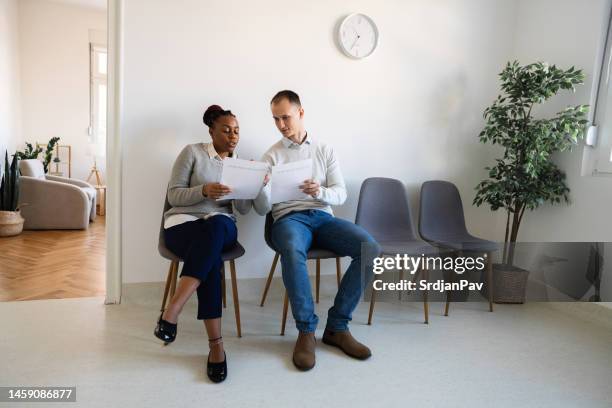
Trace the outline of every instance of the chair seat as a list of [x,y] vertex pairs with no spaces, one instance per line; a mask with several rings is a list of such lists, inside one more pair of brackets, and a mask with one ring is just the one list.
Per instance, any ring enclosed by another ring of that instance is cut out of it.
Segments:
[[232,248],[222,253],[222,260],[224,261],[228,261],[236,259],[244,255],[245,254],[245,250],[242,245],[238,242],[236,242],[236,245]]
[[307,254],[307,259],[326,259],[335,258],[339,257],[339,255],[329,250],[318,248],[310,248]]
[[389,255],[404,254],[418,256],[422,254],[425,255],[436,255],[444,251],[444,249],[435,247],[424,241],[418,240],[410,240],[406,241],[396,241],[378,242],[382,251],[382,255]]
[[469,252],[490,252],[500,250],[501,245],[495,242],[475,237],[469,234],[461,235],[448,235],[436,237],[432,237],[432,241],[438,245],[456,250],[459,250]]
[[[236,259],[244,255],[246,250],[244,248],[238,241],[235,246],[229,250],[222,253],[222,259],[224,262]],[[161,245],[158,248],[160,255],[164,258],[173,261],[177,261],[182,262],[181,258],[177,256],[167,248]]]

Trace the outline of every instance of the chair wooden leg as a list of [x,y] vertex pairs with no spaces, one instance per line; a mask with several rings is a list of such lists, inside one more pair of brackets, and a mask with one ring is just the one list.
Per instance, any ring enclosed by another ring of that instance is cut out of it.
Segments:
[[288,311],[288,294],[286,290],[285,289],[284,298],[283,310],[281,326],[281,331],[280,335],[284,337],[285,331],[286,323]]
[[172,299],[175,293],[177,285],[178,274],[179,262],[175,261],[173,262],[174,266],[172,269],[172,277],[170,289],[170,299]]
[[338,288],[339,288],[341,280],[341,268],[340,257],[337,257],[336,260],[336,264],[337,282]]
[[368,323],[366,324],[371,325],[372,321],[373,314],[375,301],[375,297],[376,289],[375,291],[372,287],[370,306],[369,308]]
[[[449,312],[451,293],[453,291],[447,290],[446,293],[446,302],[445,307],[444,316],[448,316]],[[454,282],[454,271],[449,271],[449,274],[451,283]],[[461,252],[459,252],[459,256],[461,256],[464,254]]]
[[320,279],[320,259],[316,259],[316,274],[315,278],[316,294],[316,302],[318,305],[319,301]]
[[450,299],[450,291],[447,290],[446,293],[446,302],[445,307],[444,316],[448,316],[449,311]]
[[222,294],[222,298],[223,308],[227,308],[226,295],[226,290],[225,271],[225,263],[223,262],[221,270],[221,278]]
[[493,279],[492,262],[492,258],[491,253],[486,253],[488,254],[485,254],[487,258],[487,279],[488,289],[489,311],[493,313]]
[[163,299],[160,311],[164,312],[168,298],[168,296],[172,279],[172,273],[174,266],[174,262],[171,262],[168,272],[164,291]]
[[[425,289],[423,294],[424,308],[424,315],[425,319],[424,323],[429,325],[429,318],[428,297],[428,291],[429,290]],[[424,279],[427,284],[429,280],[428,277],[428,271],[425,267],[421,271]]]
[[232,293],[233,297],[234,307],[236,322],[237,333],[238,337],[241,337],[241,330],[240,313],[238,293],[235,266],[234,260],[230,260],[230,268],[232,288]]
[[260,304],[260,307],[263,307],[273,276],[280,255],[279,253],[275,253],[275,254],[271,268],[266,282],[262,297]]

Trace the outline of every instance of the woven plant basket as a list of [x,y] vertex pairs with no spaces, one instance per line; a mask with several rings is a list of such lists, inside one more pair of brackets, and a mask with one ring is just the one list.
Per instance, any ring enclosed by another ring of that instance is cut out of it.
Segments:
[[23,229],[24,219],[21,215],[19,211],[0,211],[0,237],[5,237],[17,235],[21,233]]
[[[504,264],[493,264],[493,301],[496,303],[521,304],[525,302],[525,297],[529,271],[516,267]],[[481,280],[484,284],[481,292],[484,297],[488,299],[488,289],[484,272]]]

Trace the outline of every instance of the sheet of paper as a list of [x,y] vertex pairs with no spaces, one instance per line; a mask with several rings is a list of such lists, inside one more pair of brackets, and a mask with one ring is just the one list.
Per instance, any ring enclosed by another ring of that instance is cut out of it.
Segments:
[[308,159],[300,161],[278,165],[272,167],[271,184],[271,200],[272,204],[286,201],[295,200],[312,199],[312,197],[302,192],[300,186],[308,179],[312,179],[312,159]]
[[268,171],[268,165],[263,162],[252,161],[233,158],[226,158],[223,162],[222,174],[220,183],[231,188],[232,192],[220,198],[223,200],[230,199],[255,199],[263,186],[264,177]]

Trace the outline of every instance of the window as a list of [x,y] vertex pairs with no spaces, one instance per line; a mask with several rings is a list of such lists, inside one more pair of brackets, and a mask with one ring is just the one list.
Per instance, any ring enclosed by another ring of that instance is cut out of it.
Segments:
[[604,47],[598,84],[596,91],[596,98],[593,107],[593,127],[589,132],[596,132],[596,142],[591,153],[592,165],[592,174],[612,175],[612,83],[611,79],[612,71],[612,10],[611,10]]
[[95,147],[95,155],[100,156],[105,156],[106,140],[106,109],[107,87],[107,50],[105,46],[90,44],[90,51],[90,126],[89,131],[90,137],[90,141]]

